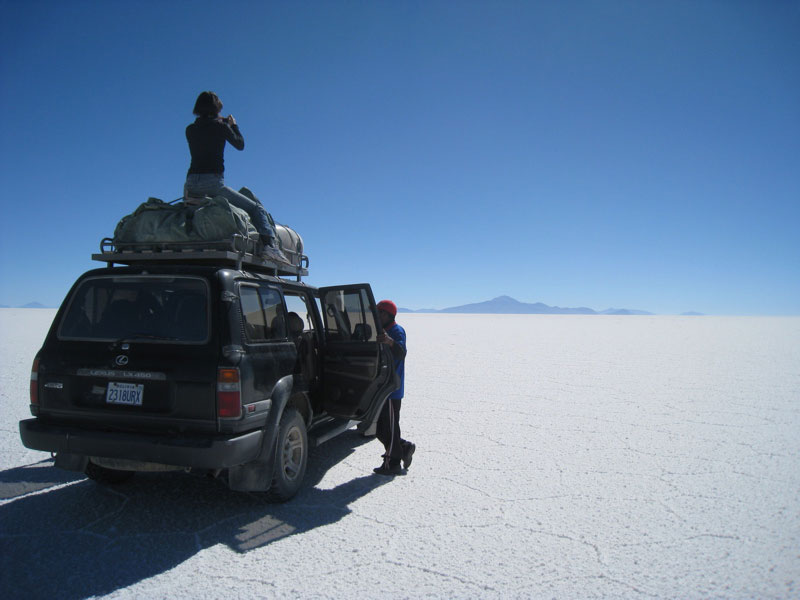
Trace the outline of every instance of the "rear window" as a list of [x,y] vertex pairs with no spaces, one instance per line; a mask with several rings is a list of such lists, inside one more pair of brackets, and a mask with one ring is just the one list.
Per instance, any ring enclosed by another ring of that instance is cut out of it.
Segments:
[[201,278],[149,276],[109,276],[85,279],[72,295],[59,327],[58,335],[61,340],[133,340],[177,343],[201,343],[207,340],[209,331],[208,288],[207,282]]

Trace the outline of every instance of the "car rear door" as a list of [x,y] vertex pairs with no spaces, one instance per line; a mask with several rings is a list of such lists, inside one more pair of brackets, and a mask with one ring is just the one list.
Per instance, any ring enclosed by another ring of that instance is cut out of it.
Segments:
[[212,432],[217,429],[216,392],[218,357],[214,313],[210,310],[211,290],[208,280],[202,277],[132,274],[109,274],[85,278],[76,286],[59,315],[40,355],[38,379],[40,415],[132,430],[164,430]]
[[324,408],[329,414],[358,420],[370,420],[380,408],[380,404],[396,386],[390,351],[376,340],[382,330],[370,284],[353,284],[343,286],[319,288],[324,327],[324,342],[322,357]]

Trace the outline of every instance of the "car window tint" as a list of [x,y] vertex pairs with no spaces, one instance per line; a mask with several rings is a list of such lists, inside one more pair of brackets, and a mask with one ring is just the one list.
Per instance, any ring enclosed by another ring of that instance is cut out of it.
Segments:
[[58,337],[65,340],[117,340],[132,339],[145,342],[166,342],[199,343],[208,339],[208,287],[203,279],[150,276],[110,276],[86,279],[77,287],[68,302],[67,308],[59,325]]
[[286,318],[280,294],[276,289],[264,286],[260,286],[259,290],[265,314],[265,320],[268,326],[266,333],[266,339],[277,340],[283,340],[287,339],[287,331]]
[[324,299],[324,307],[326,318],[326,336],[329,340],[376,341],[376,327],[372,312],[368,309],[369,303],[365,290],[332,291],[326,293]]
[[257,287],[241,285],[240,290],[240,296],[243,316],[245,323],[245,328],[248,339],[253,340],[263,340],[266,336],[266,326],[265,317]]
[[286,340],[287,336],[286,318],[280,294],[276,289],[267,286],[249,285],[241,285],[240,290],[240,295],[247,337],[251,341]]

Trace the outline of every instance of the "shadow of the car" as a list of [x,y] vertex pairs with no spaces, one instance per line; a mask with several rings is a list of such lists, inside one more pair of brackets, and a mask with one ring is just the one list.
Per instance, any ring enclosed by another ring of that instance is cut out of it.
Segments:
[[36,463],[14,468],[4,471],[0,471],[0,500],[7,500],[56,486],[85,479],[85,475],[78,473],[53,468],[53,459],[46,459]]
[[[14,574],[13,588],[10,578],[2,578],[0,594],[4,598],[78,598],[107,594],[171,569],[204,549],[222,543],[239,552],[248,552],[289,536],[339,521],[351,512],[349,505],[392,479],[366,474],[326,490],[315,487],[330,469],[368,440],[354,432],[348,432],[311,451],[309,474],[296,498],[283,504],[266,504],[263,494],[230,491],[223,481],[180,472],[142,473],[122,485],[103,487],[77,473],[63,472],[52,467],[50,460],[0,473],[0,482],[9,500],[0,506],[0,570]],[[47,578],[29,566],[33,564],[48,564]]]

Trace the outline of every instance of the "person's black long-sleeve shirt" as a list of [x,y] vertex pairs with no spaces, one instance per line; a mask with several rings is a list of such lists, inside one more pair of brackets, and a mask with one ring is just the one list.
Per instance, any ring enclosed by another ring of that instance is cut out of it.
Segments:
[[244,139],[237,125],[231,125],[219,118],[199,117],[185,129],[191,155],[191,163],[187,174],[224,174],[224,148],[226,141],[238,150],[244,150]]

